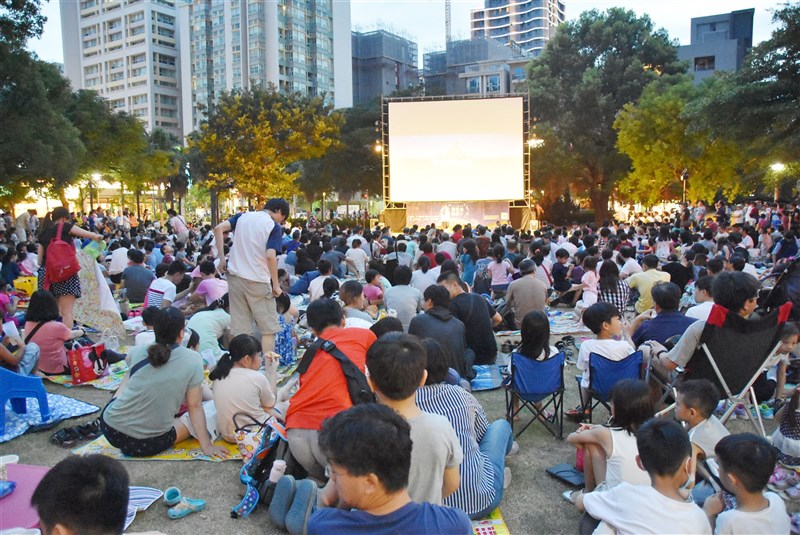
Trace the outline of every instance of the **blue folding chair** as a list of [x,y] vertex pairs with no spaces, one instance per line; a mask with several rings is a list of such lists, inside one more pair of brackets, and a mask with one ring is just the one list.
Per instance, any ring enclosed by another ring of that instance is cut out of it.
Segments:
[[[587,419],[586,413],[588,408],[588,422],[592,423],[592,414],[597,405],[601,404],[610,412],[610,400],[611,392],[616,383],[624,379],[642,379],[643,352],[637,351],[620,361],[614,361],[596,353],[590,353],[589,360],[589,399],[583,399],[583,393],[580,389],[582,376],[575,377],[578,383],[583,411],[583,420]],[[648,380],[649,371],[647,371],[644,380]]]
[[41,378],[24,376],[0,367],[0,403],[3,410],[2,420],[0,420],[0,436],[5,435],[5,407],[10,399],[12,410],[18,414],[25,414],[27,410],[26,398],[35,398],[38,402],[42,423],[49,421],[52,417],[47,398],[47,394]]
[[[559,439],[563,439],[563,402],[564,386],[563,371],[565,359],[564,353],[560,352],[544,360],[534,360],[514,352],[511,356],[510,368],[511,373],[504,383],[506,400],[506,417],[514,432],[514,420],[524,409],[532,412],[532,417],[514,436],[518,437],[536,421],[541,422],[549,432]],[[545,411],[552,406],[554,415],[548,419]],[[534,404],[547,400],[540,409]],[[518,408],[514,408],[515,400],[518,400]]]

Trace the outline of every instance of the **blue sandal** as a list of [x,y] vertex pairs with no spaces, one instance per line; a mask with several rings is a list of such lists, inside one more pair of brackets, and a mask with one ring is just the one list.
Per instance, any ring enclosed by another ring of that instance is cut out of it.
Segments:
[[180,503],[182,498],[182,494],[180,490],[176,487],[170,487],[164,492],[163,501],[164,505],[168,507],[173,507]]
[[173,520],[182,518],[192,513],[201,511],[205,509],[206,503],[203,499],[193,499],[182,497],[178,504],[168,510],[168,517]]
[[269,506],[269,517],[273,524],[280,529],[286,529],[286,516],[294,500],[296,487],[295,479],[290,475],[283,475],[276,485],[272,499]]

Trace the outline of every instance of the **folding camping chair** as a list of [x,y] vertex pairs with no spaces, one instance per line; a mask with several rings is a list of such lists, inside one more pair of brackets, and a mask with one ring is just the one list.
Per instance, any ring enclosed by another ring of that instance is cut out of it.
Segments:
[[[526,409],[532,413],[531,419],[516,433],[515,438],[519,436],[536,421],[541,422],[549,432],[559,439],[563,439],[563,402],[564,386],[563,371],[565,359],[564,353],[560,352],[544,360],[531,359],[515,352],[511,354],[510,375],[504,382],[506,402],[506,416],[514,432],[514,418]],[[552,406],[554,414],[549,420],[544,412]],[[539,410],[535,404],[546,399],[548,400]],[[518,399],[518,407],[514,410],[514,403]]]
[[[684,368],[679,368],[676,378],[666,385],[665,397],[674,392],[676,387],[681,381],[691,379],[708,379],[717,386],[730,404],[720,420],[724,424],[729,419],[737,405],[741,404],[756,417],[749,420],[762,436],[766,435],[754,391],[752,387],[767,363],[773,356],[781,344],[780,337],[781,330],[791,314],[792,303],[787,302],[764,316],[748,320],[719,305],[714,304],[701,336],[699,346]],[[667,413],[675,407],[674,403],[658,414]]]
[[[588,406],[588,422],[592,422],[593,411],[597,405],[602,404],[611,413],[610,398],[612,390],[616,383],[624,379],[642,379],[642,372],[643,352],[635,351],[623,360],[614,361],[596,353],[590,353],[589,360],[589,399],[583,399],[583,394],[580,388],[582,376],[575,376],[578,383],[582,409],[585,416]],[[647,372],[644,379],[647,380]]]

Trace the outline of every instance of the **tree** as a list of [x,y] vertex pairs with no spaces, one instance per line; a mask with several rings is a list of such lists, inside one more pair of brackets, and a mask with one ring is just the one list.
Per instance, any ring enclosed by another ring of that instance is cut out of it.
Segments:
[[618,133],[617,146],[632,161],[632,169],[621,182],[619,188],[627,199],[647,205],[653,205],[665,199],[673,199],[682,197],[682,181],[686,179],[687,199],[713,199],[720,189],[728,198],[742,193],[747,185],[742,175],[756,163],[751,159],[747,159],[742,147],[734,141],[716,138],[706,129],[693,127],[690,115],[686,113],[687,106],[715,84],[713,79],[697,88],[687,76],[677,84],[660,80],[648,84],[637,102],[626,104],[617,116],[614,126]]
[[64,114],[71,97],[69,82],[62,77],[54,65],[38,60],[25,50],[13,51],[4,46],[0,46],[0,148],[0,176],[4,181],[21,183],[30,189],[50,188],[57,193],[65,204],[64,188],[73,182],[85,151],[77,130]]
[[13,48],[21,48],[29,38],[41,36],[46,18],[41,13],[41,0],[3,0],[0,4],[0,43],[4,43]]
[[344,123],[341,129],[340,143],[320,158],[303,162],[302,173],[296,183],[309,200],[316,198],[321,192],[334,191],[339,192],[345,198],[350,199],[356,191],[368,191],[377,194],[382,188],[381,155],[375,149],[379,135],[376,131],[376,122],[380,120],[380,103],[376,101],[367,105],[350,108],[344,111]]
[[582,13],[578,20],[561,25],[541,56],[533,60],[528,68],[528,85],[531,115],[538,123],[537,136],[549,136],[544,146],[535,150],[535,160],[541,167],[536,171],[544,180],[552,182],[571,182],[591,200],[598,222],[608,216],[608,200],[617,180],[623,177],[630,167],[630,160],[616,149],[616,133],[613,128],[615,117],[626,103],[636,101],[647,84],[659,77],[685,72],[685,65],[677,61],[677,50],[664,30],[655,30],[648,16],[637,18],[633,11],[613,8],[604,13],[594,10]]
[[301,175],[296,163],[322,156],[336,143],[342,121],[340,113],[333,113],[331,105],[325,103],[324,97],[309,97],[298,94],[287,95],[281,94],[271,85],[266,89],[259,87],[249,90],[239,90],[224,94],[209,108],[207,120],[203,122],[198,136],[189,138],[189,148],[197,148],[203,159],[208,188],[227,188],[232,182],[243,195],[260,200],[277,196],[288,196],[292,193],[295,179]]

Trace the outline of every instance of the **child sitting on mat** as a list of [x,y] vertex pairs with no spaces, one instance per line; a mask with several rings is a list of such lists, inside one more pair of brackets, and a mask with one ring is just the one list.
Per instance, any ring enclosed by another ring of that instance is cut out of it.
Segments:
[[[251,335],[241,334],[232,339],[228,352],[223,354],[211,374],[213,396],[217,412],[217,429],[225,440],[236,444],[234,416],[240,412],[249,418],[236,423],[249,424],[254,420],[263,424],[271,415],[283,420],[283,415],[275,410],[276,396],[277,370],[279,357],[274,351],[263,355],[260,341]],[[266,375],[259,371],[264,359]]]

